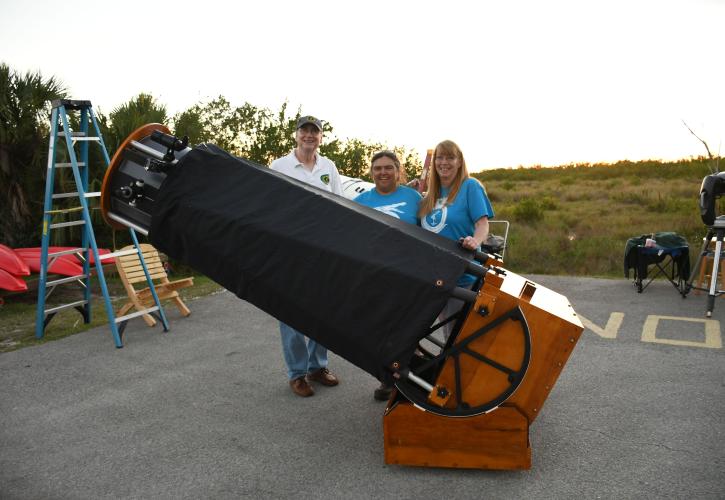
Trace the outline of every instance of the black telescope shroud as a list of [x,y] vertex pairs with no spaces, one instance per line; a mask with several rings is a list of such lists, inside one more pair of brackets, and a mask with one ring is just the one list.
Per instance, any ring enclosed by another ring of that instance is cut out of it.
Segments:
[[213,145],[202,144],[189,151],[167,174],[154,204],[149,239],[161,251],[194,267],[240,297],[296,329],[381,380],[391,381],[391,367],[395,361],[404,370],[420,339],[424,338],[473,256],[455,242],[346,199],[311,186],[232,155]]

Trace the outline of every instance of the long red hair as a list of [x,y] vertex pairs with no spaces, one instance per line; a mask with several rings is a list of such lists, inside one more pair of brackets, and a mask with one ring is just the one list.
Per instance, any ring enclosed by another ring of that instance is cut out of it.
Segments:
[[461,151],[457,144],[450,140],[444,140],[437,145],[433,153],[430,169],[428,175],[428,190],[425,196],[420,203],[418,214],[421,218],[424,217],[432,211],[435,206],[436,202],[441,195],[441,180],[436,168],[436,158],[441,155],[450,156],[456,156],[459,160],[460,166],[452,183],[447,198],[447,204],[453,203],[459,191],[462,184],[469,176],[465,160]]

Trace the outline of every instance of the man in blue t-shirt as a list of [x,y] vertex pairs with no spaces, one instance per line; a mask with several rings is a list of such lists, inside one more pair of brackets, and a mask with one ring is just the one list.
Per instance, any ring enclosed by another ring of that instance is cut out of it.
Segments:
[[363,205],[368,206],[391,216],[412,224],[418,224],[417,212],[418,204],[421,198],[420,194],[415,190],[400,184],[401,176],[401,166],[396,154],[387,150],[376,153],[372,159],[370,172],[375,184],[375,188],[360,194],[353,200]]
[[[417,213],[419,202],[421,198],[420,194],[415,190],[400,184],[401,178],[401,166],[396,154],[391,151],[381,151],[372,156],[370,171],[375,184],[374,188],[355,197],[354,201],[377,210],[414,225],[418,223]],[[374,399],[382,401],[388,400],[393,387],[382,383],[374,392]]]

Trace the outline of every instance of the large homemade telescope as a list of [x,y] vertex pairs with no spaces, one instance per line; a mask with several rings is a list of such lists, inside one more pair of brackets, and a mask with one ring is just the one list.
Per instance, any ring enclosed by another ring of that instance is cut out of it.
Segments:
[[[101,197],[103,217],[113,227],[140,230],[161,251],[192,266],[237,295],[298,330],[379,379],[396,385],[384,414],[385,458],[387,463],[429,466],[505,469],[530,467],[531,459],[528,432],[581,334],[582,325],[565,297],[502,268],[495,256],[463,250],[457,243],[331,193],[312,187],[204,143],[191,149],[160,124],[149,124],[133,132],[116,152],[103,183]],[[459,297],[466,304],[461,312],[434,325],[449,297]],[[479,278],[473,290],[461,289],[455,283],[466,272]],[[452,334],[444,341],[438,328],[449,321],[456,322]]]

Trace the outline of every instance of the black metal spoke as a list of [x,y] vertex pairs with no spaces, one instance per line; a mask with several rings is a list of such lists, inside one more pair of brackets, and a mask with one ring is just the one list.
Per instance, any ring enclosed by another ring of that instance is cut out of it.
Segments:
[[462,397],[462,387],[460,370],[459,357],[455,355],[454,359],[455,381],[455,388],[456,400],[457,408],[463,408],[468,406],[463,402]]
[[479,360],[489,365],[498,370],[510,375],[516,374],[517,372],[505,366],[500,364],[493,360],[474,351],[472,351],[466,348],[462,348],[461,352],[466,354]]
[[429,333],[428,331],[429,336],[431,334],[445,325],[460,317],[461,313],[461,311],[460,311],[453,314],[452,315],[429,328]]

